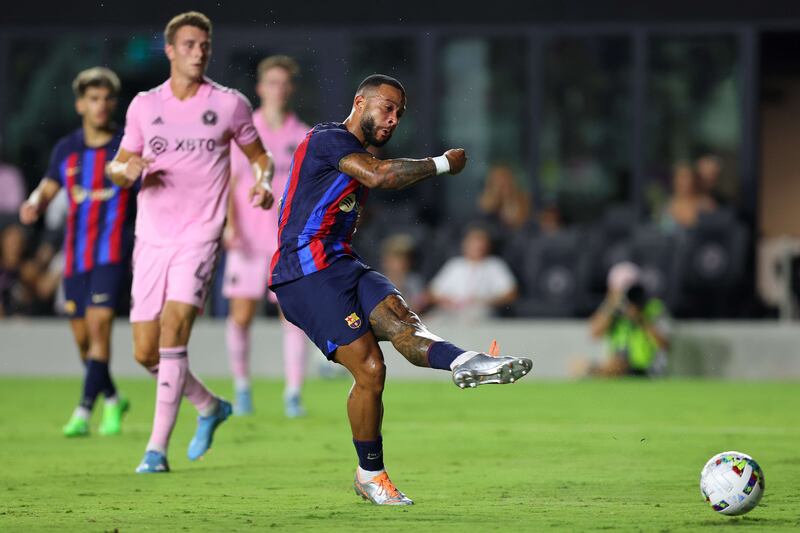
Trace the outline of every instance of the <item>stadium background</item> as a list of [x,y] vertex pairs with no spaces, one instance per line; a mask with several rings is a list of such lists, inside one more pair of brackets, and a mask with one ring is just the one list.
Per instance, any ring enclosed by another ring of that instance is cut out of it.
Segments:
[[[115,323],[113,370],[134,405],[119,439],[63,440],[58,430],[77,395],[81,371],[66,321],[54,315],[52,300],[13,309],[0,323],[0,530],[237,530],[241,529],[426,530],[697,530],[734,525],[772,531],[797,530],[798,380],[800,376],[800,332],[795,323],[800,282],[800,175],[800,62],[800,12],[794,2],[688,2],[549,1],[472,3],[407,1],[274,3],[141,1],[137,2],[75,2],[52,9],[31,2],[6,5],[0,18],[0,160],[21,169],[28,192],[42,176],[54,141],[77,126],[70,84],[77,70],[100,64],[114,68],[124,83],[118,119],[135,93],[161,83],[167,76],[161,33],[168,17],[191,8],[205,12],[215,23],[210,78],[243,91],[255,105],[254,68],[263,56],[282,52],[296,57],[303,69],[293,107],[307,123],[345,118],[356,82],[375,70],[399,77],[409,91],[409,110],[383,156],[425,157],[455,145],[467,148],[471,161],[462,176],[438,178],[399,194],[375,193],[357,245],[368,260],[378,265],[380,242],[396,230],[417,240],[416,268],[427,279],[455,252],[464,226],[472,220],[488,169],[494,162],[509,162],[533,200],[531,221],[515,232],[492,227],[497,246],[521,283],[522,297],[495,317],[477,322],[433,321],[433,329],[465,345],[481,348],[497,337],[504,352],[533,355],[534,375],[512,387],[459,391],[441,374],[414,368],[387,346],[387,456],[395,481],[419,503],[404,513],[378,513],[351,494],[352,456],[343,406],[350,382],[313,351],[306,397],[309,418],[287,422],[280,412],[280,327],[269,305],[253,331],[256,415],[219,433],[214,453],[198,465],[189,464],[181,450],[193,431],[187,405],[174,433],[173,474],[154,482],[132,474],[151,427],[152,384],[130,357],[131,331],[124,316]],[[571,380],[571,359],[603,357],[604,343],[591,340],[586,318],[602,298],[607,267],[625,257],[641,263],[675,318],[668,380]],[[759,459],[768,479],[765,501],[743,520],[714,516],[700,498],[696,477],[707,458],[725,449],[741,449]],[[686,231],[664,232],[658,216],[671,192],[672,166],[711,152],[724,163],[718,191],[725,206]],[[193,369],[219,391],[230,390],[224,349],[224,300],[216,296],[195,329],[191,348]],[[40,226],[26,234],[26,259],[53,236]],[[539,213],[556,213],[557,227],[541,228]]]
[[[198,3],[216,23],[210,77],[244,92],[256,106],[254,68],[263,56],[282,52],[296,57],[303,69],[293,107],[307,123],[342,119],[348,113],[353,87],[369,72],[386,72],[404,81],[409,93],[409,112],[382,157],[422,157],[452,146],[465,146],[471,159],[467,170],[456,179],[437,179],[401,193],[375,192],[357,237],[357,249],[372,265],[380,266],[380,243],[391,234],[408,234],[415,242],[415,269],[428,281],[448,258],[458,254],[463,227],[480,216],[476,204],[491,164],[508,163],[533,201],[529,221],[511,230],[488,219],[497,253],[509,263],[520,285],[522,297],[496,314],[519,319],[564,319],[577,326],[602,302],[608,268],[626,258],[643,266],[648,289],[663,299],[680,326],[688,319],[759,320],[768,346],[777,335],[792,335],[777,320],[795,318],[800,287],[800,223],[793,210],[799,195],[795,118],[800,101],[800,71],[793,54],[800,43],[800,23],[787,4],[672,3],[654,10],[639,3],[529,3],[525,8],[502,2],[493,7],[376,3],[372,9],[348,10],[321,2],[303,14],[286,6],[235,10],[214,2]],[[0,118],[3,160],[20,168],[29,191],[43,174],[53,142],[76,125],[70,83],[76,71],[98,63],[114,68],[124,82],[118,118],[134,94],[162,82],[166,72],[161,33],[166,6],[152,3],[123,6],[88,2],[62,13],[17,5],[4,14],[0,42]],[[721,199],[719,207],[688,230],[665,231],[659,220],[671,193],[673,165],[709,154],[718,157],[723,167],[715,193]],[[53,315],[51,300],[18,307],[17,315]],[[34,254],[37,241],[59,238],[39,228],[27,235],[27,255]],[[207,311],[211,317],[224,316],[227,307],[217,288]],[[735,343],[726,343],[725,358],[736,351]],[[687,349],[675,349],[674,360],[687,356]],[[589,351],[589,343],[568,352]],[[273,317],[276,310],[267,304],[265,314]],[[541,216],[553,216],[545,229]]]

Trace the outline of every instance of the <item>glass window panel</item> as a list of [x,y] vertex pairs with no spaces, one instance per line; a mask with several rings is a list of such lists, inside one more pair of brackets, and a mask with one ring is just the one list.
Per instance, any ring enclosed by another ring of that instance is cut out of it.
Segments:
[[673,167],[679,163],[687,163],[696,167],[698,158],[705,154],[715,154],[722,166],[714,193],[720,203],[736,205],[740,173],[739,153],[741,141],[741,91],[739,45],[734,35],[713,35],[708,36],[658,36],[650,39],[648,46],[646,138],[647,148],[646,169],[648,180],[645,193],[647,206],[655,219],[659,220],[672,190]]
[[543,53],[543,84],[542,123],[540,133],[540,160],[539,189],[542,203],[557,205],[566,223],[585,222],[595,219],[608,204],[629,200],[629,186],[631,171],[630,139],[632,130],[631,40],[623,36],[570,37],[553,38],[545,43]]
[[529,149],[525,129],[528,113],[526,98],[527,58],[527,41],[522,38],[459,38],[446,41],[441,48],[440,67],[442,86],[438,101],[439,116],[437,140],[441,139],[443,148],[465,147],[470,161],[464,172],[457,178],[446,182],[447,207],[451,213],[473,212],[489,167],[494,162],[507,162],[519,171],[521,184],[526,186],[529,180],[526,166]]

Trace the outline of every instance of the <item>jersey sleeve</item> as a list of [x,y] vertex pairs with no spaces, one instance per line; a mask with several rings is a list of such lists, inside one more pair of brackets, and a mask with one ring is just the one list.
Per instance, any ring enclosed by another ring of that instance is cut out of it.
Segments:
[[144,148],[144,139],[141,124],[141,113],[142,107],[141,96],[137,95],[131,102],[126,113],[126,122],[123,136],[120,144],[120,148],[132,153],[141,154]]
[[45,177],[56,181],[63,187],[64,186],[64,182],[61,170],[61,165],[64,159],[64,143],[62,139],[53,149],[50,157],[50,161],[46,172]]
[[348,131],[344,129],[335,128],[321,131],[312,138],[313,148],[313,153],[316,158],[333,168],[338,168],[339,163],[344,157],[354,153],[366,153],[367,151],[360,143],[356,137]]
[[234,140],[240,146],[248,145],[258,139],[258,133],[254,125],[252,117],[253,112],[249,102],[244,95],[236,92],[236,103],[233,111],[232,124],[231,126]]

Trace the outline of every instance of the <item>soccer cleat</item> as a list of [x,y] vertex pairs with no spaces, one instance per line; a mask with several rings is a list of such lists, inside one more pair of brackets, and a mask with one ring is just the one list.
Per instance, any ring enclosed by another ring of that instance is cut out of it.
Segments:
[[89,421],[79,416],[73,415],[68,422],[62,429],[63,433],[66,437],[77,437],[88,436],[89,432]]
[[234,409],[234,414],[238,416],[243,416],[253,414],[253,408],[251,390],[249,389],[243,389],[236,392],[236,403]]
[[413,501],[395,487],[385,471],[368,481],[364,482],[359,479],[358,470],[355,475],[354,485],[355,493],[364,499],[378,505],[389,505],[398,506],[413,505]]
[[301,398],[299,394],[294,394],[285,398],[284,402],[285,404],[285,414],[287,418],[297,418],[302,417],[306,415],[306,411],[301,404]]
[[157,473],[165,473],[170,471],[166,456],[156,451],[150,450],[146,452],[142,461],[136,469],[136,473],[140,474]]
[[453,369],[453,382],[462,389],[468,387],[473,388],[485,384],[502,384],[513,383],[522,378],[531,371],[533,364],[530,359],[522,357],[499,356],[497,342],[493,340],[488,354],[479,353]]
[[197,428],[194,436],[189,445],[187,454],[189,459],[193,461],[201,458],[211,447],[215,431],[219,425],[227,419],[232,413],[233,409],[230,403],[220,398],[216,412],[208,416],[199,416],[197,420]]
[[117,435],[121,433],[121,428],[122,418],[129,409],[130,405],[128,399],[120,396],[117,402],[112,404],[104,404],[103,414],[100,425],[98,429],[98,433],[104,436]]

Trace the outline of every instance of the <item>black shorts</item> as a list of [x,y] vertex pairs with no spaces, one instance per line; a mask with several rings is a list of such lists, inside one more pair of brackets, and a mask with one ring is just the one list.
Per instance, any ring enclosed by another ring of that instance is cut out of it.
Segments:
[[328,359],[332,359],[338,347],[348,345],[370,331],[369,315],[376,306],[390,294],[401,294],[392,283],[383,275],[357,260],[345,257],[337,260],[328,267],[293,281],[272,287],[286,319],[303,330]]

